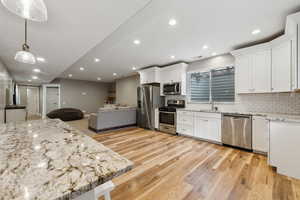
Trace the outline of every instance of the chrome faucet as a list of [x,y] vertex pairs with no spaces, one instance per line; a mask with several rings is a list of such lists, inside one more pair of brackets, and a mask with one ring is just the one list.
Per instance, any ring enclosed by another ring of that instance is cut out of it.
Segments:
[[213,101],[211,101],[211,110],[213,111],[217,111],[218,109],[218,107],[215,107],[215,102]]

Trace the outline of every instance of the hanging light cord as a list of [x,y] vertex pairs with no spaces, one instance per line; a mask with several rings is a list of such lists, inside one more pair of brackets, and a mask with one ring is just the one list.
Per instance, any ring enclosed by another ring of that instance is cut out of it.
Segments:
[[25,51],[29,51],[29,45],[27,43],[27,19],[25,19],[25,43],[23,44],[23,48],[21,48]]
[[25,43],[27,46],[27,19],[25,19]]

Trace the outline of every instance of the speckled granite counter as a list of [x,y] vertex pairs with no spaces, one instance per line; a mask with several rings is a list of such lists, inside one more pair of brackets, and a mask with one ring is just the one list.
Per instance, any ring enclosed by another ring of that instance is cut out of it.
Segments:
[[107,181],[128,171],[132,168],[133,163],[104,146],[100,143],[85,135],[59,120],[39,120],[25,123],[0,125],[0,200],[25,200],[29,199],[42,200],[58,200],[74,198],[82,194],[91,190]]
[[265,117],[267,119],[271,121],[291,122],[293,122],[300,123],[300,115],[293,115],[274,113],[263,113],[255,112],[237,111],[220,111],[204,110],[188,109],[184,108],[186,109],[177,109],[180,111],[200,112],[213,113],[217,113],[224,114],[222,113],[239,114],[245,114],[249,115]]

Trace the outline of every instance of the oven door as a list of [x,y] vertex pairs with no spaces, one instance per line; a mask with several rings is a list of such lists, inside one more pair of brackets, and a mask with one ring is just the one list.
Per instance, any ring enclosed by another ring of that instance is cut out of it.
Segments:
[[176,124],[176,113],[174,112],[164,112],[160,111],[159,114],[159,123],[162,124],[163,124],[171,126],[175,126]]

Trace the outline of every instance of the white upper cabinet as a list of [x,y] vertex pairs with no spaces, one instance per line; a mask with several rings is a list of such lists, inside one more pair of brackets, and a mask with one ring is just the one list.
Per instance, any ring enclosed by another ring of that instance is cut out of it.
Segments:
[[236,72],[236,83],[237,93],[241,94],[242,93],[264,93],[271,92],[271,49],[265,49],[267,45],[263,45],[263,49],[261,45],[256,49],[251,47],[251,50],[236,54],[232,53],[236,56],[236,66],[235,64]]
[[287,41],[280,42],[277,44],[273,44],[272,47],[272,91],[275,92],[288,92],[292,90],[292,40],[285,40]]
[[139,71],[140,77],[140,83],[143,84],[155,83],[159,83],[159,72],[160,68],[156,67],[151,67],[153,68],[150,68],[142,70]]
[[264,50],[253,54],[252,61],[252,71],[253,75],[252,76],[253,88],[252,92],[256,93],[260,93],[271,92],[271,50]]
[[236,81],[237,93],[251,93],[252,89],[252,61],[251,56],[247,55],[243,55],[243,56],[236,57]]
[[[187,69],[188,65],[184,63],[180,63],[178,64],[177,64],[161,68],[160,67],[159,76],[159,81],[161,84],[161,86],[164,84],[168,83],[172,83],[179,82],[181,85],[181,95],[186,95],[186,85]],[[161,87],[161,94],[162,96],[163,94],[163,87]]]

